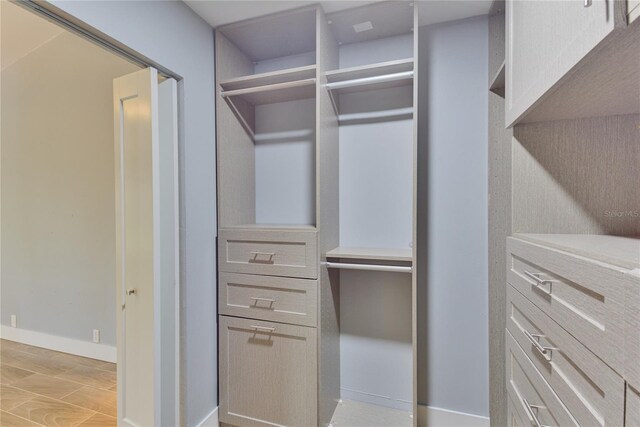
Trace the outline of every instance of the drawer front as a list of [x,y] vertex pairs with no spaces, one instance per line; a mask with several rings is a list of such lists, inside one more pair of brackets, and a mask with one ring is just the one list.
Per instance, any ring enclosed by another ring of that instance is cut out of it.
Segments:
[[623,360],[624,336],[624,297],[628,283],[625,270],[511,237],[507,239],[507,276],[508,282],[583,344],[619,373],[624,374]]
[[614,427],[623,425],[624,403],[624,380],[603,362],[511,286],[507,284],[507,328],[525,353],[580,425],[585,426],[609,426]]
[[522,419],[516,409],[515,404],[511,398],[512,397],[507,397],[507,427],[529,427],[531,422],[527,422]]
[[630,427],[636,427],[640,426],[640,391],[631,386],[627,383],[626,404],[626,415],[625,417],[626,421],[625,426]]
[[222,229],[219,233],[219,271],[235,273],[242,273],[317,279],[317,231],[242,229]]
[[624,378],[632,384],[640,385],[640,269],[636,269],[626,274],[629,284],[627,290],[627,295],[625,301],[625,362]]
[[310,326],[317,326],[317,280],[300,279],[231,273],[219,273],[219,291],[218,306],[220,314],[234,316]]
[[220,316],[219,352],[220,398],[220,422],[241,426],[308,426],[317,425],[316,329],[307,327]]
[[628,18],[628,22],[630,23],[634,21],[640,16],[640,0],[628,0],[627,2]]
[[552,427],[567,427],[579,425],[569,413],[513,338],[506,329],[506,357],[507,391],[515,405],[515,409],[522,420],[529,420],[529,425],[535,425],[536,421],[542,425]]

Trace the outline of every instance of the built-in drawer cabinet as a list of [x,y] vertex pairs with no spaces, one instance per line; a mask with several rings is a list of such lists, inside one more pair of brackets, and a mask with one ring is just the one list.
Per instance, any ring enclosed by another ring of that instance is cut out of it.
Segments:
[[226,315],[310,326],[317,326],[317,280],[278,277],[231,273],[219,273],[219,291],[218,304],[219,314]]
[[316,425],[317,404],[317,330],[314,328],[224,316],[220,316],[219,331],[220,421],[227,424],[247,426],[309,426]]
[[219,231],[218,242],[219,272],[241,273],[317,279],[317,232],[313,230],[299,230],[257,229],[223,229]]
[[522,419],[516,409],[515,403],[513,401],[511,397],[507,397],[507,427],[529,427],[531,422],[527,422]]
[[626,400],[626,404],[625,427],[640,427],[640,392],[631,385],[627,384]]
[[630,23],[636,20],[640,15],[640,0],[627,0],[628,15],[628,19],[629,23]]
[[625,321],[625,290],[629,285],[629,279],[625,275],[626,271],[620,268],[515,238],[510,236],[507,240],[507,279],[510,284],[617,372],[624,375]]
[[539,372],[549,384],[579,424],[583,426],[603,426],[618,427],[624,424],[624,390],[625,384],[623,378],[616,373],[556,323],[511,286],[507,284],[507,327],[511,334]]
[[636,269],[629,272],[626,276],[628,284],[625,301],[625,371],[624,373],[625,379],[633,384],[640,384],[640,269]]
[[541,425],[559,427],[567,427],[579,425],[546,382],[511,335],[509,331],[505,329],[506,337],[506,353],[507,391],[509,396],[513,401],[516,410],[521,420],[530,420],[529,425]]

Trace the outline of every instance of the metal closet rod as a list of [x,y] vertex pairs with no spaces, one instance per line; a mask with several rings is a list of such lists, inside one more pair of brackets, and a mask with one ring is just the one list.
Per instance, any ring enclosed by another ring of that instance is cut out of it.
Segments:
[[325,265],[329,268],[357,270],[382,271],[393,272],[412,273],[414,269],[410,266],[401,266],[389,265],[369,264],[348,263],[336,262],[326,262]]
[[402,80],[406,80],[413,79],[414,74],[413,70],[404,72],[382,75],[362,78],[343,81],[327,83],[325,86],[329,90],[342,89],[340,88],[353,87],[381,83]]
[[277,83],[260,86],[256,86],[233,90],[221,91],[220,94],[223,98],[226,97],[265,92],[287,89],[296,87],[312,85],[315,84],[316,80],[315,78],[310,78],[308,79],[298,80],[287,82]]

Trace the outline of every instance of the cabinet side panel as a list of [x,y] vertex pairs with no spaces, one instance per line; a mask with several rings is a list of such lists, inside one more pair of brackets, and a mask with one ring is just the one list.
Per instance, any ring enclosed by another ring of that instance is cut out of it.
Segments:
[[[318,69],[317,100],[316,167],[317,181],[317,220],[320,262],[326,262],[325,255],[327,251],[339,246],[339,219],[338,204],[339,196],[338,173],[338,123],[328,92],[324,86],[326,82],[325,71],[338,68],[338,46],[329,28],[323,11],[318,9],[317,18],[317,65]],[[339,319],[339,272],[335,270],[330,271],[320,263],[319,283],[320,300],[319,313],[319,406],[319,426],[325,426],[329,424],[340,396],[340,342]]]

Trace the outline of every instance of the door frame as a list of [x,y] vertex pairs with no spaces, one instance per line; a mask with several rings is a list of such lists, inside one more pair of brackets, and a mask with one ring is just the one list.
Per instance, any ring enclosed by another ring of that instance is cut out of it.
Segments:
[[[177,127],[178,148],[182,142],[183,123],[180,117],[180,113],[183,103],[180,89],[183,79],[180,75],[134,50],[122,43],[80,20],[74,16],[59,9],[46,1],[36,0],[8,0],[81,37],[143,68],[151,67],[157,70],[158,76],[174,79],[177,83],[177,112],[178,116]],[[175,339],[175,368],[176,388],[175,392],[176,418],[182,426],[184,419],[183,378],[181,329],[182,325],[181,301],[182,291],[182,266],[180,262],[180,256],[182,252],[179,225],[181,174],[178,151],[175,155],[176,170],[175,183],[175,203],[176,225],[175,232],[178,250],[176,256],[177,269],[178,273],[176,290],[175,319],[175,335],[167,338]],[[161,331],[163,338],[165,333]]]

